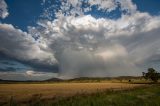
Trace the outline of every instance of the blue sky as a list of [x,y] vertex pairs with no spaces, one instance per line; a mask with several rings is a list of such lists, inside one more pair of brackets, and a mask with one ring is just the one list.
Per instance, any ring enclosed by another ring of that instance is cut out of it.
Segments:
[[[50,6],[52,4],[47,3],[44,5],[40,5],[42,4],[42,0],[6,0],[7,6],[8,4],[9,13],[10,13],[8,17],[3,20],[0,20],[4,23],[12,24],[17,27],[25,31],[27,31],[27,26],[36,26],[37,20],[41,19],[40,18],[40,17],[44,11],[45,8]],[[159,15],[160,13],[160,1],[158,0],[133,0],[134,4],[135,2],[137,6],[139,11],[144,12],[148,12],[152,15]],[[118,18],[119,18],[121,13],[118,10],[118,9],[110,13],[106,13],[101,11],[98,11],[95,9],[92,10],[94,11],[88,12],[85,14],[90,14],[97,18],[103,17]],[[53,3],[57,5],[56,1],[55,3],[54,1]]]
[[52,77],[69,78],[85,76],[98,77],[114,76],[125,75],[140,75],[142,71],[146,70],[147,67],[155,67],[159,72],[160,52],[159,44],[160,40],[160,0],[2,0],[0,3],[0,79],[27,80],[43,80]]

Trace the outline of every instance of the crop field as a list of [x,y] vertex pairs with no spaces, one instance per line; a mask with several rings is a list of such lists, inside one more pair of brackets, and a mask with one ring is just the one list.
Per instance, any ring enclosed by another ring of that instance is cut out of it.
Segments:
[[73,83],[53,83],[29,84],[0,84],[0,105],[5,105],[9,103],[10,102],[15,101],[18,103],[26,103],[36,98],[38,98],[41,100],[56,100],[60,98],[70,97],[75,95],[84,94],[91,94],[97,92],[99,92],[111,89],[116,91],[119,90],[131,89],[137,87],[143,86],[143,84],[138,84],[120,83],[103,82],[97,83],[75,83],[71,82]]

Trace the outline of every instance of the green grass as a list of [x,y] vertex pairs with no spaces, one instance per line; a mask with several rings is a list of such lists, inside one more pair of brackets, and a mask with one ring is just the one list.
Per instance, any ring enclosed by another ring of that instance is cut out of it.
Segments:
[[160,85],[156,84],[154,85],[150,85],[138,88],[131,89],[125,90],[117,90],[119,91],[112,90],[108,90],[101,92],[90,94],[76,94],[75,96],[64,98],[55,98],[48,100],[41,100],[41,95],[34,95],[30,102],[22,104],[14,102],[14,98],[11,98],[9,105],[12,106],[22,106],[20,105],[29,106],[160,106]]
[[60,100],[51,104],[54,106],[160,106],[160,86],[156,85],[155,87],[155,85],[150,87],[144,88],[138,88],[130,90],[116,91],[108,91],[94,94],[88,95],[81,95],[72,97],[65,99]]

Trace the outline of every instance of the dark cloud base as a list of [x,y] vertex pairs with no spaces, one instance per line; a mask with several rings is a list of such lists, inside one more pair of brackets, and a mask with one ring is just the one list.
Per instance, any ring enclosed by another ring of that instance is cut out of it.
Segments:
[[[5,71],[3,72],[10,71],[21,71],[32,70],[40,72],[50,72],[57,73],[59,72],[59,68],[58,63],[56,66],[56,64],[48,66],[49,65],[37,64],[33,61],[29,62],[16,59],[13,57],[11,57],[1,52],[0,53],[0,61],[1,59],[0,63],[5,64],[3,65],[8,65],[8,67],[4,68],[6,69],[2,68],[1,69],[2,65],[0,66],[0,70],[1,72]],[[24,67],[20,68],[16,68],[12,67],[14,65],[16,65],[10,62],[12,61],[17,62],[22,64],[27,67],[22,68]],[[1,61],[4,60],[6,61]]]

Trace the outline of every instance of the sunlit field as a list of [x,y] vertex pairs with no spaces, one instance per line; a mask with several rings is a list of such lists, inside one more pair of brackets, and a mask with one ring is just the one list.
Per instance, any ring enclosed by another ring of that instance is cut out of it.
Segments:
[[87,83],[75,83],[72,82],[68,83],[50,83],[42,84],[44,83],[38,84],[0,84],[0,103],[2,104],[6,104],[10,102],[10,99],[19,103],[23,103],[28,102],[34,98],[40,97],[41,100],[52,99],[57,99],[63,97],[68,97],[73,96],[79,94],[89,94],[97,92],[99,92],[111,89],[114,90],[120,90],[131,89],[136,87],[143,86],[139,84],[118,83],[104,82],[97,83],[99,82]]

